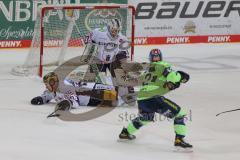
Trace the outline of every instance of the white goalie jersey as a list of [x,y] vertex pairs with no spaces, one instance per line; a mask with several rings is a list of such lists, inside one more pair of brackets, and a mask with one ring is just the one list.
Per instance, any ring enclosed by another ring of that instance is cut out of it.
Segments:
[[98,51],[97,56],[99,60],[103,63],[110,63],[114,61],[113,57],[121,51],[127,51],[127,50],[129,46],[129,42],[127,38],[128,37],[126,37],[120,33],[119,33],[117,37],[113,39],[110,35],[106,27],[104,28],[99,28],[95,29],[86,36],[85,42],[88,43],[96,43],[98,46]]

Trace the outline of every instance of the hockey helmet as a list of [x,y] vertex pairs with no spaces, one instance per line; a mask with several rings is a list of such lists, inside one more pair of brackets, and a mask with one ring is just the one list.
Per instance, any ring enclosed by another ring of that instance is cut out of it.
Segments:
[[56,92],[58,88],[59,82],[59,80],[57,74],[53,72],[50,72],[43,77],[43,81],[47,89],[51,92]]
[[149,54],[149,61],[152,62],[157,62],[162,60],[162,54],[160,50],[161,49],[152,49]]
[[112,38],[116,38],[121,30],[121,23],[119,19],[115,18],[113,19],[112,19],[108,22],[107,27],[108,31]]

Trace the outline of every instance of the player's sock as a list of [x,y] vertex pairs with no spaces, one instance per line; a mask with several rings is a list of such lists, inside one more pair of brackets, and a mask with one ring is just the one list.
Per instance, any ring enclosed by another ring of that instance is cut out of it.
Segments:
[[181,109],[179,113],[176,116],[174,120],[174,128],[176,135],[175,139],[174,146],[184,148],[184,149],[188,148],[192,148],[193,146],[190,144],[185,142],[184,140],[185,134],[186,136],[187,129],[185,124],[184,119],[186,115],[186,112]]
[[179,113],[178,113],[174,119],[174,128],[176,135],[181,135],[183,138],[186,134],[187,130],[184,120],[184,119],[186,115],[186,112],[181,109]]

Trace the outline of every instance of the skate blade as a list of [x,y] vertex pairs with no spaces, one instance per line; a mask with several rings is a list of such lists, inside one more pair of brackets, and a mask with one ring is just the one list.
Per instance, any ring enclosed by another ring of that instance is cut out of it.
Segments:
[[184,148],[177,146],[176,145],[173,151],[176,152],[185,153],[189,153],[193,152],[193,148]]
[[136,140],[134,139],[122,139],[118,138],[117,141],[118,142],[122,142],[126,143]]

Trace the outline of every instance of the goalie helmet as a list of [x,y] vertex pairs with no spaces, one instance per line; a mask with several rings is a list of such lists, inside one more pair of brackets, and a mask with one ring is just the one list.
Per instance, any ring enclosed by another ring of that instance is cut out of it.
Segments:
[[51,92],[55,92],[57,91],[59,82],[57,74],[53,72],[50,72],[43,77],[43,81],[47,89]]
[[162,60],[162,54],[160,50],[161,49],[152,49],[149,54],[149,61],[152,62],[157,62]]
[[113,19],[112,19],[108,22],[107,27],[109,33],[112,38],[117,38],[118,35],[121,30],[121,21],[120,23],[119,19],[115,19],[117,18]]

